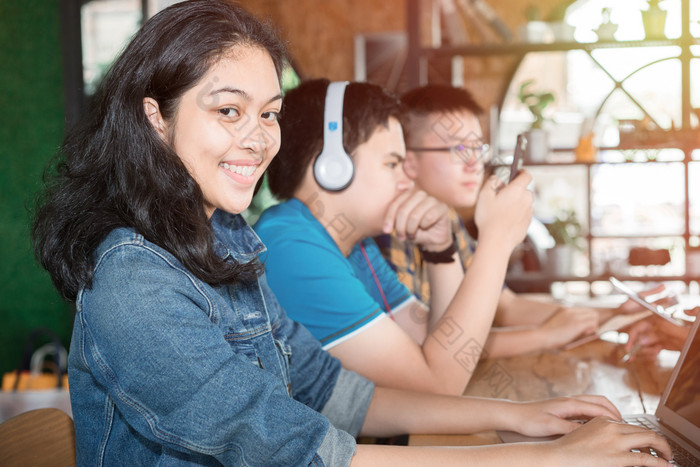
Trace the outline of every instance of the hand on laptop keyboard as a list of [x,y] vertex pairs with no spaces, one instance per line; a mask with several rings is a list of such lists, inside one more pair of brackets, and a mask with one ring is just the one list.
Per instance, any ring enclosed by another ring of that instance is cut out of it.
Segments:
[[[692,467],[697,465],[695,458],[679,444],[674,441],[674,440],[666,438],[673,452],[673,465]],[[656,432],[663,437],[663,435],[657,427],[650,423],[647,419],[638,417],[639,418],[627,419],[623,420],[628,423],[645,427]],[[650,453],[655,456],[658,454],[652,449]]]
[[[655,467],[668,466],[672,456],[672,449],[663,437],[652,431],[642,427],[619,422],[607,417],[597,417],[572,432],[557,440],[551,442],[558,445],[556,452],[561,454],[564,461],[561,465],[570,465],[571,458],[582,461],[577,465],[598,467],[605,466],[636,466]],[[651,454],[650,450],[654,451],[656,455]]]

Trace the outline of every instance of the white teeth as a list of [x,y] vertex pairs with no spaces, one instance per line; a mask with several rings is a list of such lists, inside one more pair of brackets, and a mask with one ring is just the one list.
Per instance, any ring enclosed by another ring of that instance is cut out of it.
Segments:
[[245,176],[251,176],[255,170],[255,166],[241,166],[231,165],[225,162],[218,164],[225,169],[238,174]]

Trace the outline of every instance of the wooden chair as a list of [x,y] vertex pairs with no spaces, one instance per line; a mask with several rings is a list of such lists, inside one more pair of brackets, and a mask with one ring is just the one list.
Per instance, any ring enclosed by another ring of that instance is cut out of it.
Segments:
[[22,413],[0,424],[0,466],[7,467],[43,466],[60,467],[76,465],[75,438],[73,420],[64,412],[55,408],[43,408]]

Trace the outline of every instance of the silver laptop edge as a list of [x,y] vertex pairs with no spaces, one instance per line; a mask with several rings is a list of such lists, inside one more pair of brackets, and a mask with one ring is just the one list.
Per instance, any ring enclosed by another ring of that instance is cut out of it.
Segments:
[[656,410],[655,415],[658,420],[658,424],[667,431],[681,438],[682,444],[694,455],[700,458],[700,426],[683,417],[668,405],[670,396],[682,368],[695,379],[700,379],[700,367],[692,368],[683,365],[691,365],[700,361],[700,355],[690,355],[691,346],[695,345],[695,353],[700,346],[700,337],[697,332],[700,325],[700,318],[696,318],[691,328],[678,360],[672,372]]

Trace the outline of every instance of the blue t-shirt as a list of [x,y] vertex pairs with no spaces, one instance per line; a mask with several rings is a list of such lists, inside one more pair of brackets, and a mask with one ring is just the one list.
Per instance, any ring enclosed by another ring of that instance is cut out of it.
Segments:
[[[383,318],[387,310],[385,300],[391,310],[400,306],[413,297],[383,258],[374,240],[369,238],[356,245],[346,259],[330,235],[304,204],[297,199],[291,199],[264,211],[254,228],[267,248],[267,255],[260,258],[265,264],[268,281],[278,300],[292,319],[305,325],[327,350],[351,335]],[[366,258],[360,245],[365,248]],[[336,219],[336,224],[343,221]]]

